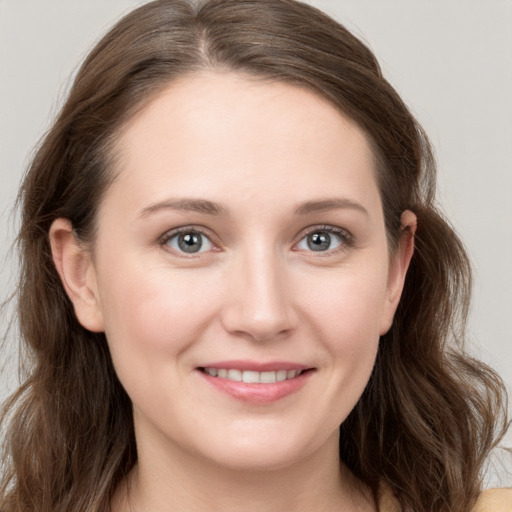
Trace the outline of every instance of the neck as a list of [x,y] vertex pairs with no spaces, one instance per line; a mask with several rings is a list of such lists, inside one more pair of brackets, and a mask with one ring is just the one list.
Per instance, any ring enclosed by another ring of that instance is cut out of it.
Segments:
[[370,492],[339,461],[337,447],[338,440],[334,439],[319,451],[284,467],[271,469],[232,468],[220,466],[214,462],[196,457],[178,449],[166,454],[138,448],[139,462],[120,488],[113,503],[112,512],[167,512],[173,510],[186,510],[190,512],[238,512],[242,509],[246,512],[280,512],[284,511],[303,512],[314,510],[318,512],[365,512],[374,510]]

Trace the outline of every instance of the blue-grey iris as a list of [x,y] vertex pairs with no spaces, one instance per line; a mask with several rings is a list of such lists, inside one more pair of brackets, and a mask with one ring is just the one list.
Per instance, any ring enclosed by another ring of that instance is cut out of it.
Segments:
[[310,234],[307,238],[307,242],[308,248],[314,251],[324,251],[329,249],[331,244],[331,236],[326,232],[317,232]]
[[190,253],[194,253],[200,251],[202,244],[202,238],[200,234],[196,233],[188,233],[179,235],[178,240],[178,244],[180,248],[183,252]]

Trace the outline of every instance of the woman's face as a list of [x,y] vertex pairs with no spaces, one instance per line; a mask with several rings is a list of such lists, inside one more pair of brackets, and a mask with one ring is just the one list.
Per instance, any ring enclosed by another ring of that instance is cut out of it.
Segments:
[[74,305],[84,326],[105,332],[118,376],[132,400],[139,453],[179,452],[233,468],[278,468],[304,457],[337,449],[339,427],[360,397],[372,371],[380,336],[389,329],[400,292],[407,262],[402,253],[389,257],[381,201],[375,178],[374,159],[365,135],[355,124],[313,93],[287,84],[264,82],[229,73],[203,73],[176,81],[149,103],[124,129],[116,149],[118,177],[106,193],[100,207],[93,258],[85,265],[84,276],[91,297]]

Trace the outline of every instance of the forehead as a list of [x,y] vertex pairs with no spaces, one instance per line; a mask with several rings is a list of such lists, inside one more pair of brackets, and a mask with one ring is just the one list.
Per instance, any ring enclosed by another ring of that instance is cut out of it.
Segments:
[[271,82],[232,73],[205,72],[176,80],[158,94],[127,123],[119,137],[116,149],[118,178],[116,185],[129,188],[138,201],[151,194],[154,201],[176,191],[187,196],[207,196],[222,202],[227,191],[233,191],[232,201],[237,196],[254,201],[261,192],[274,198],[283,195],[295,202],[307,201],[312,193],[328,197],[335,193],[356,195],[359,200],[375,200],[374,157],[366,136],[357,125],[328,102],[307,89],[280,82]]

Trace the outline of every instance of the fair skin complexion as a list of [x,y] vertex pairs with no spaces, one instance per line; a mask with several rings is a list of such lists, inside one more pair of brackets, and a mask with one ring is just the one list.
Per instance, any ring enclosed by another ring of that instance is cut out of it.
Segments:
[[[124,128],[116,149],[118,177],[106,193],[99,208],[97,236],[91,249],[75,239],[68,220],[57,218],[49,232],[55,263],[80,323],[89,330],[105,332],[118,375],[133,403],[139,463],[115,498],[113,510],[190,511],[373,511],[369,495],[338,460],[338,429],[360,397],[372,371],[380,336],[390,328],[413,249],[415,218],[410,211],[401,215],[405,234],[397,250],[390,256],[372,152],[363,131],[329,104],[308,91],[282,83],[264,82],[230,73],[203,72],[174,82],[139,112]],[[268,383],[239,383],[238,378],[263,380]]]

